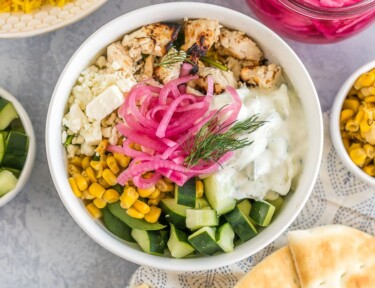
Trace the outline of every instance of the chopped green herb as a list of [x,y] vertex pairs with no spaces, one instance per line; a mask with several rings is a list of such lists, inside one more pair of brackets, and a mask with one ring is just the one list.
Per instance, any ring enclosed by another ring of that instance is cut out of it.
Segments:
[[74,135],[68,135],[66,140],[64,144],[65,148],[66,147],[71,144],[72,140],[74,137]]
[[200,60],[212,66],[220,69],[224,71],[228,71],[228,67],[227,67],[219,62],[211,58],[204,56],[200,58]]

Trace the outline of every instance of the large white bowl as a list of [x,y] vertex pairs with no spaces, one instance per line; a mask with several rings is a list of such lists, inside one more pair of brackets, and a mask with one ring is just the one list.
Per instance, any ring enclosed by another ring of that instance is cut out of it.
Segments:
[[[179,2],[151,6],[131,12],[112,21],[93,34],[75,53],[65,68],[56,86],[49,108],[46,125],[46,145],[48,161],[52,177],[57,190],[68,211],[85,232],[98,243],[116,255],[136,263],[168,270],[183,271],[193,271],[210,269],[230,264],[243,259],[259,251],[275,239],[289,226],[299,213],[310,195],[318,173],[321,159],[323,134],[322,117],[318,97],[312,81],[302,62],[288,45],[276,34],[258,22],[243,14],[218,6],[200,3]],[[102,226],[100,222],[93,219],[87,212],[80,199],[77,199],[71,191],[67,178],[66,158],[61,140],[61,122],[70,92],[82,70],[93,62],[95,58],[109,44],[143,25],[160,21],[180,21],[186,18],[215,18],[228,27],[244,31],[254,39],[260,45],[268,59],[281,65],[300,96],[307,119],[308,128],[308,150],[304,164],[304,168],[297,189],[287,200],[281,212],[271,225],[250,241],[236,247],[233,252],[219,255],[187,259],[175,259],[150,255],[143,252],[138,248],[115,237]]]

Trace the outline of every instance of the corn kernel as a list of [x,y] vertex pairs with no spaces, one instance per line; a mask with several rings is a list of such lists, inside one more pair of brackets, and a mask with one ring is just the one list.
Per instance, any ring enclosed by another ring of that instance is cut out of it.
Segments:
[[360,109],[356,115],[354,119],[355,122],[358,123],[362,123],[360,122],[364,119],[365,113],[363,109]]
[[101,161],[99,161],[91,160],[90,163],[90,165],[94,170],[99,171],[102,169],[103,169]]
[[69,161],[69,163],[70,163],[76,166],[77,167],[81,168],[82,166],[82,159],[80,157],[76,156],[72,157]]
[[161,191],[157,188],[156,187],[155,191],[148,196],[149,199],[154,199],[159,197],[161,193]]
[[84,177],[88,184],[89,185],[91,181],[89,177],[88,176],[88,175],[86,171],[82,171],[81,175]]
[[88,167],[85,171],[87,175],[92,183],[96,183],[97,181],[97,179],[94,171],[92,167]]
[[159,194],[159,197],[158,197],[154,199],[148,199],[147,204],[150,206],[157,206],[159,203],[161,199]]
[[147,214],[150,210],[150,206],[143,202],[139,200],[136,200],[133,205],[132,207],[133,207],[139,212],[143,214]]
[[357,132],[359,129],[359,123],[355,122],[355,120],[351,119],[350,119],[346,122],[345,129],[346,131],[353,132]]
[[204,188],[203,183],[201,180],[196,180],[196,197],[199,198],[203,197],[204,192]]
[[144,218],[144,214],[141,213],[136,210],[135,208],[131,207],[127,209],[126,212],[128,215],[134,218],[140,219]]
[[369,144],[365,144],[363,147],[366,153],[367,157],[370,157],[368,158],[373,159],[375,156],[375,150],[374,146],[373,146]]
[[122,208],[126,209],[131,207],[139,197],[139,195],[133,187],[127,186],[124,188],[124,192],[121,195],[119,199],[120,199],[120,203]]
[[73,176],[75,174],[79,174],[81,173],[81,169],[80,169],[76,166],[73,164],[68,164],[68,171],[69,175]]
[[97,198],[102,198],[103,195],[105,191],[105,189],[104,187],[97,183],[92,183],[89,188],[89,192],[92,196],[93,195]]
[[375,175],[375,165],[367,165],[369,166],[365,166],[363,169],[364,172],[370,176],[374,177]]
[[73,176],[78,187],[80,191],[83,191],[87,189],[88,187],[88,183],[84,177],[80,174],[77,173],[73,175]]
[[153,177],[154,173],[152,172],[148,172],[144,174],[143,173],[142,178],[147,179],[149,179]]
[[110,157],[107,157],[106,161],[107,165],[111,171],[115,174],[117,174],[119,172],[119,168],[115,159],[113,156],[108,156]]
[[90,194],[89,190],[84,190],[86,191],[82,191],[81,199],[90,200],[96,199],[95,198],[95,196],[91,194]]
[[362,148],[355,148],[357,149],[352,149],[349,153],[349,155],[352,160],[357,166],[362,167],[364,164],[366,160],[367,156],[365,150]]
[[114,153],[113,156],[116,160],[117,164],[123,168],[127,168],[129,164],[130,160],[130,157],[127,156],[119,153]]
[[146,198],[150,196],[155,190],[155,185],[153,185],[148,188],[144,189],[140,188],[137,188],[138,192],[141,197]]
[[110,188],[110,185],[106,182],[104,178],[99,178],[98,181],[98,183],[106,189]]
[[99,144],[95,150],[99,155],[103,155],[106,151],[107,147],[108,147],[109,143],[107,139],[103,139]]
[[78,187],[74,178],[72,177],[71,176],[68,180],[72,190],[75,196],[80,198],[82,195],[82,193]]
[[86,206],[86,207],[89,212],[94,218],[98,219],[102,217],[102,213],[99,208],[98,208],[92,203],[91,203]]
[[150,223],[156,223],[158,220],[161,214],[161,210],[160,208],[155,206],[151,206],[150,209],[149,213],[145,214],[144,217],[145,220]]
[[367,97],[364,99],[365,103],[375,103],[375,96],[371,96]]
[[117,177],[112,173],[110,169],[109,170],[108,168],[103,171],[102,176],[107,183],[111,186],[113,186],[117,184]]
[[157,181],[156,186],[161,192],[172,192],[174,189],[174,185],[170,183],[169,183],[164,179],[162,178]]
[[345,109],[341,111],[340,119],[340,123],[343,124],[345,124],[349,119],[353,117],[354,113],[354,111],[350,109]]
[[113,203],[119,200],[120,195],[119,194],[116,190],[112,189],[109,189],[105,191],[103,195],[103,199],[108,203]]
[[343,144],[344,146],[347,151],[349,150],[350,144],[350,143],[349,139],[345,138],[343,140],[342,138]]
[[93,202],[96,207],[100,209],[103,209],[107,204],[108,203],[104,200],[100,198],[97,198],[93,200]]
[[89,166],[90,168],[90,165],[91,157],[87,156],[83,158],[81,164],[83,169],[84,169],[86,170]]
[[349,109],[355,112],[356,113],[357,113],[360,105],[359,101],[356,99],[346,99],[343,104],[343,109]]
[[354,88],[358,90],[362,88],[363,87],[371,86],[374,82],[375,81],[375,77],[374,74],[370,73],[364,73],[357,79],[354,85]]
[[134,150],[141,151],[142,151],[142,149],[141,145],[140,145],[136,143],[134,145]]
[[371,125],[369,124],[368,120],[365,119],[361,121],[360,126],[360,130],[362,133],[366,133],[367,132],[371,129]]

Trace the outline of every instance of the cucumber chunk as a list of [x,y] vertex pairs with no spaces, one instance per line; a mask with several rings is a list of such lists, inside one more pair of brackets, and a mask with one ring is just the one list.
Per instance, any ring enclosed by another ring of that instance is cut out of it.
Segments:
[[2,133],[0,133],[0,162],[1,164],[5,151],[5,141],[4,134]]
[[[238,235],[242,242],[248,241],[250,239],[256,236],[257,235],[257,231],[249,216],[244,213],[238,206],[238,204],[237,204],[234,210],[224,215],[229,224],[231,225],[235,233]],[[242,200],[245,201],[249,201],[247,200]]]
[[278,197],[272,200],[268,200],[266,201],[275,207],[275,213],[277,213],[281,208],[284,202],[284,201],[283,197],[279,196]]
[[168,222],[175,225],[177,227],[182,229],[186,229],[186,211],[189,207],[177,204],[174,198],[165,198],[160,201],[160,206],[164,213]]
[[203,198],[198,198],[196,199],[196,203],[195,207],[196,209],[200,209],[206,207],[210,207],[208,202],[205,198],[201,197]]
[[210,227],[204,227],[191,234],[188,238],[188,240],[195,249],[201,253],[207,255],[211,255],[217,252],[222,252],[222,250],[218,244],[216,243],[215,230],[214,228]]
[[4,196],[4,195],[12,190],[16,187],[17,183],[17,179],[10,171],[6,170],[2,170],[1,172],[0,170],[0,197]]
[[171,223],[170,236],[170,237],[167,244],[172,257],[177,258],[182,258],[190,254],[195,251],[194,247],[189,243],[187,234],[182,231],[178,229],[172,224]]
[[175,195],[176,203],[182,205],[194,208],[196,205],[196,189],[195,178],[191,178],[193,179],[190,179],[182,186],[175,185]]
[[251,206],[252,206],[249,200],[247,199],[242,200],[240,203],[237,204],[238,209],[240,209],[245,215],[249,216],[251,210]]
[[120,202],[118,201],[119,202],[112,203],[108,205],[108,207],[111,213],[122,221],[131,228],[141,230],[160,230],[165,228],[166,226],[159,223],[149,223],[147,222],[143,219],[137,219],[132,217],[125,213],[127,211],[120,206]]
[[224,252],[229,252],[233,251],[234,247],[234,239],[235,235],[234,231],[229,223],[225,223],[218,229],[217,234],[217,243],[221,248]]
[[186,212],[186,227],[190,229],[191,230],[196,230],[203,227],[208,226],[217,226],[218,224],[218,219],[216,211],[211,209],[206,209],[207,207],[206,208],[200,209],[187,209]]
[[103,219],[104,224],[108,230],[118,237],[129,242],[135,242],[135,241],[131,235],[131,228],[119,219],[112,214],[107,207],[106,207],[102,209]]
[[260,226],[267,226],[269,225],[271,221],[275,211],[275,207],[267,202],[265,201],[255,201],[252,206],[250,213],[250,217],[254,222]]
[[236,204],[236,200],[227,194],[230,189],[226,188],[230,183],[221,183],[217,180],[216,175],[213,175],[208,177],[203,180],[204,183],[205,195],[212,209],[216,210],[218,215],[221,215],[233,210]]
[[5,150],[2,161],[2,166],[13,168],[17,169],[22,170],[23,167],[26,160],[28,148],[29,141],[29,137],[25,134],[18,132],[14,131],[10,131],[7,137],[5,144]]
[[142,249],[145,252],[149,254],[158,255],[163,255],[164,253],[164,243],[163,236],[161,232],[162,231],[149,231],[136,229],[132,229],[131,235]]
[[2,167],[1,169],[0,167],[0,171],[5,170],[9,171],[10,172],[17,178],[19,178],[20,175],[22,171],[19,171],[21,170],[6,167]]
[[0,130],[3,130],[7,128],[12,121],[13,120],[16,118],[18,118],[18,114],[14,107],[12,103],[7,100],[0,98]]

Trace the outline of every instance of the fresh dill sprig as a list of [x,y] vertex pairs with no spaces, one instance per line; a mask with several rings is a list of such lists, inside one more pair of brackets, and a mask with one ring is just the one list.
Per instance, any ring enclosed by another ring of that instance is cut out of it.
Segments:
[[181,50],[179,51],[177,50],[173,47],[171,47],[168,51],[168,53],[163,57],[159,63],[155,63],[155,66],[158,67],[164,67],[168,69],[171,69],[174,64],[182,62],[186,62],[191,63],[191,61],[187,58],[187,54],[185,51]]
[[208,64],[212,66],[220,69],[224,71],[228,71],[228,67],[227,67],[218,61],[215,60],[209,57],[205,56],[204,56],[199,59],[203,61],[203,62]]
[[189,141],[187,143],[184,148],[187,151],[188,155],[185,160],[184,164],[190,167],[194,166],[200,163],[209,163],[216,162],[227,153],[233,151],[243,148],[252,144],[253,142],[241,137],[249,134],[255,131],[267,122],[258,120],[258,116],[254,115],[247,119],[242,121],[236,121],[227,125],[220,124],[217,116],[220,111],[207,122],[203,125],[195,136]]

